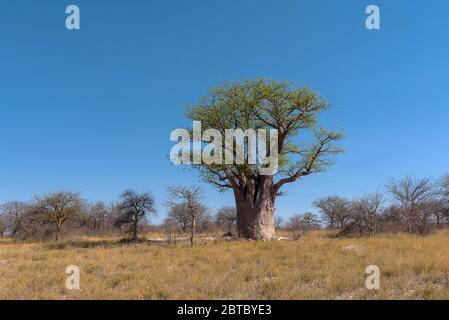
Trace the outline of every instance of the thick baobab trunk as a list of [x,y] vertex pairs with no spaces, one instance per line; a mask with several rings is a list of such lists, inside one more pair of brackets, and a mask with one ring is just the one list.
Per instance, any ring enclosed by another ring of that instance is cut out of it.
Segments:
[[243,186],[234,183],[233,189],[235,198],[237,214],[237,231],[239,237],[257,240],[270,240],[275,238],[274,216],[275,208],[275,200],[279,190],[273,186],[273,176],[258,176],[254,176],[247,180]]
[[247,238],[257,240],[269,240],[274,239],[275,235],[274,222],[274,207],[260,208],[249,208],[245,206],[240,206],[240,209],[237,210],[238,217],[237,221],[237,225],[239,237]]
[[261,240],[269,240],[274,239],[275,235],[274,220],[274,211],[275,213],[274,204],[269,200],[264,201],[259,205],[254,206],[244,201],[238,200],[236,201],[237,215],[237,228],[239,237]]

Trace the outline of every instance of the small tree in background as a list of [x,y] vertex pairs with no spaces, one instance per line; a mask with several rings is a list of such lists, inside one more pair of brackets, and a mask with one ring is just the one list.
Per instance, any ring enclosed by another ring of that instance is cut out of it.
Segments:
[[191,217],[188,211],[184,205],[182,204],[178,205],[174,204],[170,204],[172,205],[169,205],[168,218],[173,222],[178,225],[182,232],[184,233],[188,230],[187,229],[191,223]]
[[223,207],[217,212],[216,219],[218,225],[225,225],[227,228],[227,232],[231,233],[236,230],[237,213],[236,209],[233,207],[226,206],[224,207]]
[[438,195],[440,203],[440,208],[441,220],[444,220],[443,219],[447,221],[449,218],[449,174],[445,174],[438,182]]
[[108,210],[106,206],[103,202],[99,201],[92,205],[89,209],[89,217],[91,221],[93,231],[100,234],[100,236],[103,236],[106,228],[106,224],[107,220]]
[[14,238],[20,238],[20,234],[24,228],[24,220],[27,210],[28,205],[26,203],[18,201],[14,201],[6,203],[0,207],[0,217],[3,217],[5,225],[10,234]]
[[197,225],[199,218],[207,212],[207,208],[201,203],[201,191],[198,187],[192,186],[193,187],[180,186],[173,186],[168,188],[168,198],[167,205],[170,211],[176,209],[183,210],[185,214],[189,217],[191,235],[190,237],[191,245],[193,246],[195,242],[195,237]]
[[291,232],[292,235],[292,239],[295,240],[299,239],[302,233],[302,227],[303,227],[302,223],[302,219],[301,215],[297,214],[296,214],[288,218],[288,222],[287,220],[286,228]]
[[426,178],[418,179],[409,176],[398,181],[393,181],[388,184],[387,187],[396,205],[399,209],[400,215],[406,227],[406,231],[410,234],[419,231],[421,234],[428,231],[427,225],[430,225],[430,220],[432,216],[433,207],[432,203],[435,198],[436,193],[433,185],[430,179]]
[[120,215],[117,220],[116,224],[121,226],[125,226],[129,229],[126,231],[130,236],[131,240],[136,241],[138,238],[138,233],[139,225],[145,218],[149,219],[149,214],[156,214],[156,211],[154,207],[155,202],[152,194],[148,192],[144,193],[138,193],[133,190],[127,190],[121,194],[121,201],[119,206],[120,210]]
[[296,214],[290,217],[286,223],[286,227],[292,234],[293,240],[297,240],[300,236],[306,232],[320,228],[320,220],[318,216],[310,212],[307,212],[303,214]]
[[197,224],[197,232],[207,232],[211,231],[216,224],[216,220],[214,216],[210,213],[209,207],[208,209],[205,205],[204,207],[204,212],[198,217]]
[[301,217],[302,224],[305,231],[308,231],[321,228],[320,227],[320,222],[321,222],[319,218],[316,214],[309,212],[305,212]]
[[380,192],[376,192],[371,194],[364,196],[352,202],[351,218],[358,227],[360,233],[367,233],[373,236],[377,231],[377,222],[382,210],[383,197]]
[[173,233],[175,233],[177,223],[170,218],[165,218],[163,224],[162,224],[165,234],[167,235],[167,239],[168,243],[172,243],[173,241]]
[[64,230],[65,225],[70,222],[74,222],[80,215],[84,207],[84,203],[79,194],[70,192],[56,192],[41,197],[37,197],[31,207],[29,214],[29,221],[33,222],[38,222],[44,229],[53,234],[55,241],[58,241],[60,236]]
[[0,213],[0,238],[3,238],[4,235],[6,230],[8,229],[8,226],[6,216]]
[[340,197],[336,196],[331,196],[319,199],[313,202],[313,205],[320,210],[321,213],[328,225],[331,229],[337,227],[341,229],[343,228],[349,217],[350,209],[350,201]]

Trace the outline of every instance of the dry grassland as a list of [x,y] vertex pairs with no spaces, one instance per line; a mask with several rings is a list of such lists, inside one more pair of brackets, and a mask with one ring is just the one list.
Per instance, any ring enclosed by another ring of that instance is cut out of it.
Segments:
[[[33,244],[15,244],[5,240],[0,242],[0,299],[449,299],[449,232],[443,231],[424,238],[402,235],[382,235],[371,238],[351,239],[332,239],[324,232],[311,233],[295,241],[254,242],[250,241],[219,241],[200,244],[192,248],[186,245],[122,245],[111,239],[85,239],[54,244],[45,243]],[[381,288],[375,292],[365,289],[365,267],[373,264],[379,266],[381,273]],[[81,288],[78,292],[65,289],[65,268],[69,265],[78,265],[81,272]]]

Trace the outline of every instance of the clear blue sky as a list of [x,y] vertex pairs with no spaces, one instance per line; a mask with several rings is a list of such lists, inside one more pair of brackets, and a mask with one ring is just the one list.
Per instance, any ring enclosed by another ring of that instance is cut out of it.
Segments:
[[[168,156],[172,143],[168,140],[171,129],[187,124],[182,107],[194,103],[212,87],[226,80],[260,77],[291,80],[308,85],[329,100],[333,106],[321,119],[328,127],[341,129],[348,136],[342,144],[348,151],[337,158],[337,163],[329,172],[309,177],[287,188],[287,195],[277,201],[277,212],[284,217],[310,209],[313,199],[331,194],[352,197],[375,190],[390,179],[408,174],[436,177],[449,170],[449,142],[447,130],[449,115],[449,2],[445,0],[382,1],[376,0],[213,1],[209,0],[181,1],[115,1],[95,0],[53,1],[0,1],[0,202],[19,199],[28,200],[35,195],[63,189],[81,192],[86,199],[112,201],[126,188],[153,191],[158,203],[160,221],[165,214],[163,205],[167,186],[177,183],[191,184],[200,183],[204,188],[209,206],[214,209],[233,202],[231,193],[221,194],[199,181],[197,173],[171,165]],[[65,30],[65,7],[75,3],[81,8],[81,31]],[[381,8],[381,31],[370,31],[365,28],[365,7],[374,3]]]

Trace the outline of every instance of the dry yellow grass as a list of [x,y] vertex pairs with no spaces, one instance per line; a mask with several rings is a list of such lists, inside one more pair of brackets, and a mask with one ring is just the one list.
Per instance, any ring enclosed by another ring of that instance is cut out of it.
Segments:
[[[14,244],[4,241],[0,243],[0,299],[449,299],[449,233],[443,232],[423,238],[402,235],[380,236],[358,239],[331,239],[322,231],[305,236],[297,241],[253,242],[249,241],[213,242],[191,248],[186,246],[142,246],[109,245],[103,240],[102,246],[94,246],[95,238],[74,245],[24,244]],[[81,273],[81,291],[70,291],[65,288],[65,267],[72,264],[79,266]],[[370,291],[365,288],[365,267],[373,264],[379,266],[381,271],[381,288],[377,291]]]

